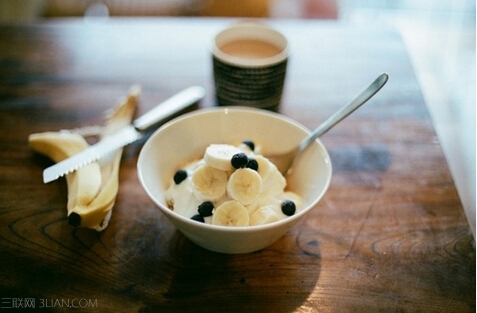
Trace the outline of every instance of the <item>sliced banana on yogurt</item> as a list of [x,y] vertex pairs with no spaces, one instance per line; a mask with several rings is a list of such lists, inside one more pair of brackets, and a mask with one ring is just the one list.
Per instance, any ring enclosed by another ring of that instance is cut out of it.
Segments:
[[205,163],[211,167],[225,171],[231,171],[235,169],[233,167],[231,163],[232,156],[243,151],[233,145],[225,144],[212,144],[207,147],[205,152],[204,159]]
[[250,222],[249,222],[251,226],[257,225],[261,225],[271,223],[279,220],[280,218],[276,211],[271,204],[266,206],[263,206],[254,211],[250,216]]
[[244,205],[247,205],[251,203],[259,196],[262,191],[262,179],[260,175],[254,170],[247,168],[240,168],[233,172],[228,181],[226,189],[229,196],[234,199],[238,201]]
[[239,202],[234,200],[230,200],[223,203],[218,207],[216,208],[214,213],[212,217],[212,224],[216,225],[225,226],[249,226],[249,222],[250,218],[247,209]]
[[194,172],[192,176],[192,182],[194,194],[198,199],[206,201],[207,200],[211,201],[216,200],[223,196],[225,194],[227,183],[227,175],[225,171],[218,169],[206,164],[204,164],[197,168]]
[[271,171],[272,170],[271,167],[269,160],[264,157],[261,155],[255,155],[254,158],[257,161],[258,165],[258,172],[262,178],[262,180],[265,180],[267,178]]
[[[185,168],[177,170],[166,193],[166,198],[170,208],[180,214],[198,222],[224,226],[249,226],[269,224],[287,217],[293,215],[301,198],[291,191],[286,191],[286,180],[273,163],[259,153],[260,146],[255,147],[254,141],[246,140],[236,146],[221,143],[211,144],[206,148],[202,159],[190,162]],[[205,211],[200,208],[206,202],[209,206],[209,210]],[[280,204],[288,200],[285,212]]]

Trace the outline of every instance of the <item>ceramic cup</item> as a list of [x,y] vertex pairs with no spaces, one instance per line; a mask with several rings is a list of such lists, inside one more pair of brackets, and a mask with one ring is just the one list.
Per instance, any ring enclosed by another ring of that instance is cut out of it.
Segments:
[[236,105],[275,110],[280,104],[285,78],[289,50],[287,38],[276,30],[266,25],[255,23],[240,23],[225,29],[217,34],[214,40],[212,51],[213,61],[213,69],[216,99],[219,106],[229,106]]

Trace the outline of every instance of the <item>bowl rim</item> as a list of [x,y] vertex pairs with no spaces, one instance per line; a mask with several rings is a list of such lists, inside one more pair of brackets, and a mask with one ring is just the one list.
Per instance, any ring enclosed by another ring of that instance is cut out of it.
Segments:
[[325,146],[319,138],[315,140],[324,154],[325,159],[324,163],[328,165],[329,171],[329,175],[327,176],[325,185],[321,193],[305,208],[293,215],[275,222],[262,225],[238,226],[223,226],[197,222],[190,219],[175,212],[159,201],[150,191],[146,186],[141,167],[147,147],[152,143],[151,139],[159,133],[179,122],[186,119],[201,115],[212,114],[232,114],[235,112],[245,112],[254,114],[258,114],[274,118],[283,120],[295,126],[309,134],[311,131],[303,125],[295,120],[283,114],[256,108],[239,106],[209,107],[203,108],[190,112],[184,114],[169,121],[161,126],[155,131],[151,135],[144,144],[140,151],[137,163],[137,175],[143,189],[149,197],[160,209],[163,213],[176,217],[182,222],[192,226],[202,228],[206,230],[228,232],[251,232],[277,228],[283,225],[292,223],[299,220],[303,216],[313,209],[316,205],[323,197],[331,184],[332,172],[332,166],[329,154]]

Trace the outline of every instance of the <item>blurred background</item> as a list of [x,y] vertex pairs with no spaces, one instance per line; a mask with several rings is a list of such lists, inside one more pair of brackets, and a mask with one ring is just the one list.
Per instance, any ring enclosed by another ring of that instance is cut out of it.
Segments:
[[353,25],[374,25],[378,27],[389,26],[397,29],[406,45],[441,144],[447,159],[475,238],[476,176],[476,128],[475,124],[476,114],[476,14],[476,0],[102,0],[0,0],[0,23],[5,24],[27,23],[43,19],[72,17],[109,16],[186,16],[247,17],[336,20]]

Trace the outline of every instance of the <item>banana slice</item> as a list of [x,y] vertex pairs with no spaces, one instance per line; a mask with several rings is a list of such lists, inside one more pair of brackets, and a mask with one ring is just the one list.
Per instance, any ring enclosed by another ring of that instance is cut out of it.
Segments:
[[250,218],[247,209],[239,202],[234,200],[230,200],[223,203],[215,209],[214,213],[212,217],[212,224],[216,225],[225,226],[248,226]]
[[258,197],[262,190],[262,179],[260,175],[254,170],[247,168],[241,168],[233,172],[229,179],[227,183],[227,192],[230,197],[238,201],[244,205],[247,205],[251,203]]
[[242,150],[232,145],[224,144],[210,144],[206,149],[204,156],[205,163],[210,166],[217,169],[224,171],[230,171],[234,170],[234,169],[231,163],[232,156],[238,153],[242,152]]
[[268,206],[263,206],[258,209],[251,214],[250,217],[250,224],[251,226],[256,225],[262,225],[274,222],[279,220],[280,219],[278,214],[277,214],[275,209],[270,205],[266,205]]
[[266,194],[271,196],[281,194],[286,186],[286,180],[283,175],[282,175],[274,164],[270,162],[266,158],[262,157],[257,157],[257,161],[259,164],[258,171],[262,179],[262,188]]
[[199,200],[207,201],[213,201],[218,199],[224,195],[226,190],[227,182],[227,176],[226,172],[205,164],[195,170],[192,176],[192,183],[194,194]]
[[262,178],[262,180],[265,180],[267,178],[271,171],[271,165],[269,160],[261,155],[254,155],[253,158],[257,161],[258,165],[258,172]]

